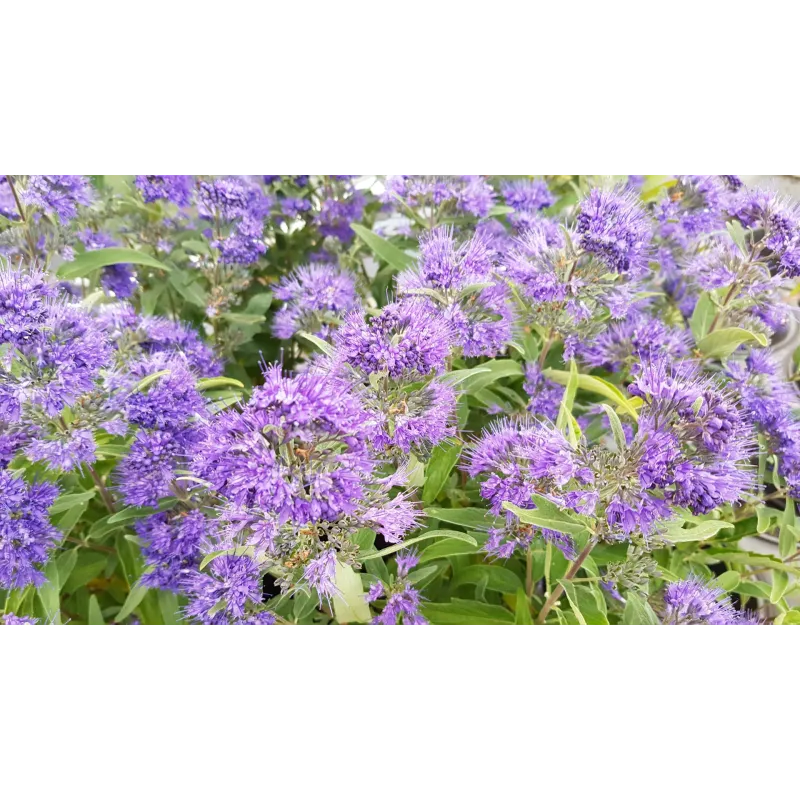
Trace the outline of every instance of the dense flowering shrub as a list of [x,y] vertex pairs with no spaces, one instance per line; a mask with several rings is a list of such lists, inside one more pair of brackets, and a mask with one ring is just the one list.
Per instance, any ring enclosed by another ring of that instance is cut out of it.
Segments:
[[795,299],[800,271],[800,210],[787,200],[728,176],[531,177],[441,176],[142,176],[4,176],[0,188],[0,624],[599,624],[798,624],[800,440]]

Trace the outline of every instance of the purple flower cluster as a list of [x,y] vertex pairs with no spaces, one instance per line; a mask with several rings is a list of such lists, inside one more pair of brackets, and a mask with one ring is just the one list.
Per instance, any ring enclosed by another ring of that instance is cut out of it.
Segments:
[[232,177],[218,179],[212,182],[200,181],[197,186],[198,212],[201,218],[211,221],[212,227],[206,233],[214,248],[219,251],[221,262],[225,264],[253,264],[268,249],[264,240],[264,219],[270,209],[270,202],[259,186],[239,178]]
[[7,589],[20,588],[32,584],[39,586],[46,580],[40,567],[48,560],[51,551],[61,537],[49,518],[48,510],[59,494],[57,487],[48,483],[28,483],[3,469],[0,473],[0,587]]
[[377,316],[365,318],[361,311],[354,311],[346,316],[342,325],[334,334],[333,341],[339,359],[368,374],[384,373],[391,378],[407,377],[412,381],[443,370],[451,348],[452,334],[450,326],[442,315],[435,313],[428,302],[412,299],[386,305]]
[[327,185],[324,189],[320,207],[316,215],[316,223],[323,237],[333,237],[348,245],[353,239],[355,235],[350,225],[362,218],[367,201],[366,196],[345,182]]
[[57,214],[62,223],[77,217],[79,206],[86,206],[90,204],[92,199],[92,190],[86,177],[71,175],[30,175],[19,193],[20,200],[24,205],[38,209],[49,215]]
[[196,456],[195,465],[198,475],[211,483],[215,490],[232,503],[260,509],[275,514],[280,524],[290,520],[299,524],[320,520],[334,521],[342,515],[354,512],[365,495],[365,483],[375,466],[367,444],[371,429],[371,422],[354,397],[343,394],[337,385],[321,375],[304,374],[294,378],[283,377],[278,366],[266,370],[264,384],[256,389],[243,411],[221,412],[208,427],[204,444]]
[[685,580],[668,584],[664,593],[664,601],[665,609],[663,619],[664,624],[681,625],[747,625],[758,624],[758,620],[750,614],[741,612],[734,608],[730,600],[721,588],[704,583],[701,579],[693,576]]
[[205,402],[195,387],[195,380],[182,358],[175,356],[168,358],[159,355],[131,365],[131,377],[157,375],[163,368],[167,373],[143,390],[134,390],[123,400],[122,407],[125,419],[137,429],[129,451],[120,464],[118,471],[118,487],[126,502],[133,505],[156,505],[160,498],[171,495],[180,470],[187,466],[194,450],[202,438],[199,422],[205,415]]
[[327,339],[344,314],[358,307],[359,301],[353,276],[339,267],[327,263],[300,267],[282,279],[274,291],[275,297],[284,302],[284,306],[273,316],[273,332],[278,338],[288,339],[300,331],[317,334]]
[[134,183],[141,193],[145,203],[151,203],[161,200],[166,200],[182,208],[189,206],[191,202],[194,185],[194,176],[182,175],[137,175]]
[[797,395],[791,386],[779,378],[779,365],[768,351],[752,351],[745,361],[730,361],[726,367],[731,380],[730,385],[737,393],[743,407],[759,432],[767,438],[768,452],[774,455],[779,473],[786,482],[788,490],[793,497],[800,497],[800,420],[796,417]]
[[637,195],[629,190],[617,189],[609,191],[594,188],[580,204],[576,224],[579,245],[587,252],[592,254],[610,270],[636,277],[647,271],[651,251],[652,227],[649,218]]
[[508,288],[494,278],[494,253],[483,236],[477,234],[457,245],[453,229],[441,227],[420,239],[420,262],[416,269],[403,271],[397,278],[398,291],[401,295],[422,296],[442,312],[465,356],[496,356],[503,350],[512,335],[513,316]]
[[562,387],[546,377],[537,363],[528,363],[525,368],[525,380],[523,387],[530,399],[528,406],[528,411],[535,415],[542,416],[554,422],[557,418],[564,391]]
[[496,195],[490,184],[482,176],[410,176],[401,175],[388,177],[385,184],[386,200],[401,207],[405,205],[414,209],[422,209],[430,213],[443,207],[452,207],[458,211],[478,217],[486,216],[495,203]]
[[419,560],[415,550],[402,550],[396,558],[397,574],[396,578],[388,583],[377,582],[372,584],[367,595],[368,602],[375,602],[385,598],[384,606],[380,613],[372,619],[372,624],[387,625],[424,625],[429,623],[420,612],[421,595],[409,579],[409,572],[417,565]]
[[186,582],[195,580],[195,573],[201,557],[201,546],[209,535],[214,523],[199,508],[188,511],[161,513],[137,521],[134,528],[143,542],[142,552],[148,569],[142,577],[143,585],[180,593]]

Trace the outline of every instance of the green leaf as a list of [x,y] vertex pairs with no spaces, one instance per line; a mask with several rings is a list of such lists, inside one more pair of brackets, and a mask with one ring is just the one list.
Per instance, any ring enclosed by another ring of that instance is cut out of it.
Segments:
[[771,604],[776,604],[783,596],[786,592],[789,586],[789,575],[784,572],[774,572],[772,575],[772,586],[769,599]]
[[472,531],[471,535],[477,540],[475,545],[458,540],[450,539],[445,539],[435,543],[425,548],[421,553],[419,559],[421,565],[433,560],[460,555],[469,555],[478,552],[488,538],[488,534]]
[[135,386],[132,391],[135,392],[141,392],[143,391],[162,377],[169,375],[171,370],[167,369],[163,369],[148,375],[141,379]]
[[371,251],[397,271],[403,270],[413,265],[414,258],[385,239],[361,225],[353,223],[350,227],[363,242],[369,247]]
[[743,343],[755,342],[762,347],[767,346],[768,342],[766,337],[760,333],[756,333],[742,328],[730,327],[717,330],[703,337],[697,344],[698,349],[707,357],[714,358],[724,358],[730,355]]
[[694,526],[689,528],[682,528],[686,520],[681,519],[673,522],[666,523],[666,530],[664,536],[670,542],[675,543],[699,541],[703,541],[711,538],[721,530],[735,528],[732,523],[721,520],[708,520],[701,522]]
[[90,500],[96,493],[96,488],[91,489],[83,492],[60,495],[50,507],[49,512],[52,516],[63,512],[75,506]]
[[460,384],[477,375],[490,373],[490,369],[486,366],[482,366],[469,369],[455,370],[447,373],[441,377],[442,382],[447,383],[452,386]]
[[800,625],[800,610],[791,610],[782,614],[776,619],[775,624],[790,625]]
[[95,594],[91,594],[89,598],[88,609],[88,623],[91,625],[104,625],[104,620],[97,596]]
[[[579,389],[601,395],[609,399],[634,419],[638,419],[638,414],[634,401],[624,395],[619,388],[605,380],[591,375],[579,374],[577,380]],[[570,380],[570,373],[566,371],[547,368],[542,371],[546,377],[561,385],[567,386]]]
[[784,512],[781,519],[781,524],[779,538],[779,554],[781,558],[785,560],[796,552],[797,540],[796,515],[795,510],[795,501],[791,498],[787,498]]
[[158,507],[144,506],[140,507],[132,506],[126,508],[106,518],[106,524],[110,527],[121,527],[128,522],[137,519],[145,518],[156,514],[173,506],[177,503],[177,498],[166,498],[159,502]]
[[574,359],[570,359],[570,376],[565,388],[564,394],[561,402],[556,424],[557,428],[562,431],[567,430],[568,432],[572,430],[571,420],[569,421],[574,403],[578,385],[578,373],[576,364]]
[[262,314],[255,314],[240,312],[224,312],[219,316],[231,323],[239,325],[259,325],[266,321],[266,317]]
[[423,603],[421,609],[422,613],[432,624],[451,625],[504,624],[515,624],[515,615],[503,607],[469,600],[455,599],[449,603]]
[[741,576],[739,572],[735,570],[728,570],[717,577],[716,582],[719,586],[721,588],[727,592],[733,592],[738,586],[741,581]]
[[87,251],[77,255],[74,260],[62,263],[57,272],[59,278],[68,280],[86,276],[97,270],[110,265],[125,263],[145,265],[169,272],[171,267],[142,252],[126,248],[114,247]]
[[658,619],[646,599],[643,599],[635,593],[631,592],[626,596],[626,603],[622,619],[622,623],[626,625],[655,625],[659,624]]
[[481,365],[481,371],[467,377],[463,384],[464,391],[471,395],[487,387],[501,378],[522,376],[523,372],[521,363],[511,359],[494,359]]
[[515,594],[518,589],[522,589],[522,584],[518,576],[510,570],[497,565],[477,564],[459,570],[452,584],[454,587],[466,584],[484,584],[486,588],[506,594]]
[[502,527],[502,519],[497,517],[482,509],[475,507],[452,509],[446,509],[435,507],[427,507],[423,510],[427,516],[447,523],[457,525],[471,529],[487,529],[493,527]]
[[138,582],[130,591],[122,607],[115,618],[115,622],[119,623],[128,617],[140,604],[144,599],[149,589]]
[[210,255],[211,251],[208,242],[201,240],[183,240],[181,244],[182,249],[188,253]]
[[334,349],[328,342],[313,334],[303,331],[299,331],[296,335],[301,338],[306,340],[315,346],[319,351],[328,356],[334,355]]
[[198,568],[199,571],[203,571],[207,565],[217,558],[224,555],[243,556],[243,555],[252,556],[254,549],[252,546],[243,546],[245,545],[234,548],[215,551],[207,555],[202,559]]
[[335,568],[335,578],[334,582],[340,594],[333,594],[333,607],[336,620],[340,624],[347,624],[352,622],[365,623],[371,621],[371,613],[363,589],[361,578],[349,565],[344,565],[337,561]]
[[708,292],[703,292],[696,304],[691,318],[689,324],[694,338],[697,343],[707,335],[713,320],[717,312],[717,308],[711,296]]
[[59,591],[65,585],[73,571],[77,562],[78,552],[77,548],[70,548],[59,555],[57,559],[57,563],[59,583]]
[[736,590],[737,594],[745,596],[751,596],[767,600],[770,598],[772,587],[768,583],[761,581],[741,581]]
[[78,555],[77,562],[65,584],[61,586],[61,591],[67,594],[71,594],[77,589],[84,586],[91,580],[104,571],[108,563],[108,558],[105,554],[82,548],[76,548]]
[[747,248],[744,229],[738,220],[735,220],[726,222],[726,228],[729,234],[738,248],[743,257],[747,259],[749,255]]
[[587,525],[555,508],[542,509],[539,496],[534,495],[538,508],[534,510],[527,510],[507,501],[503,502],[503,508],[510,511],[524,523],[573,535],[581,535],[590,531]]
[[295,621],[301,620],[311,614],[319,605],[319,597],[317,592],[313,589],[309,591],[303,590],[298,591],[295,596],[292,611]]
[[476,540],[471,536],[460,531],[439,529],[441,530],[429,531],[420,535],[374,553],[370,553],[359,559],[363,562],[378,558],[382,558],[418,542],[433,538],[441,538],[456,539],[477,546]]
[[157,594],[159,608],[165,625],[173,625],[182,624],[182,620],[180,619],[178,598],[172,592],[164,591],[158,591]]
[[175,270],[170,275],[168,281],[171,286],[187,301],[203,309],[207,308],[208,302],[208,296],[206,292],[196,280],[183,271]]
[[436,564],[412,570],[407,576],[407,580],[420,588],[423,588],[430,583],[444,566]]
[[443,488],[459,458],[462,448],[462,444],[458,442],[436,446],[425,468],[425,482],[422,495],[423,503],[428,504],[434,501]]
[[199,391],[203,391],[232,386],[237,388],[244,389],[244,384],[235,379],[226,377],[217,377],[213,378],[205,378],[197,381],[196,387]]
[[515,612],[515,625],[532,625],[534,624],[530,609],[529,601],[524,589],[521,587],[517,590]]
[[576,590],[574,584],[570,581],[563,579],[559,579],[558,583],[563,587],[569,603],[580,625],[587,625],[586,620],[581,612],[578,601]]
[[678,182],[674,177],[666,175],[647,175],[640,191],[642,201],[646,203],[655,199],[663,189],[674,185]]
[[617,450],[621,454],[627,452],[627,446],[624,431],[620,419],[614,410],[608,404],[600,404],[606,414],[612,431]]

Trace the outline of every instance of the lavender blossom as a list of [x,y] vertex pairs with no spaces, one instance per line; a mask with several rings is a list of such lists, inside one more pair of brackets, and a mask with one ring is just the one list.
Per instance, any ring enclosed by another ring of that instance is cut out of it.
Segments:
[[643,206],[634,193],[620,188],[609,191],[594,188],[580,204],[576,224],[579,245],[586,251],[593,254],[610,270],[635,276],[645,273],[649,264],[652,233],[651,224]]
[[48,559],[51,551],[60,537],[59,533],[50,521],[48,510],[58,495],[58,489],[50,483],[28,483],[5,470],[0,470],[0,586],[6,589],[21,588],[31,584],[40,585],[46,580],[41,568]]
[[665,590],[664,599],[665,605],[664,624],[683,625],[703,624],[708,625],[726,625],[755,624],[757,620],[736,610],[721,588],[704,583],[701,579],[692,576],[685,580],[668,584]]
[[145,203],[152,203],[162,199],[173,203],[179,207],[184,208],[190,206],[194,184],[193,176],[185,175],[137,175],[134,183],[141,193]]
[[358,307],[358,297],[352,275],[328,263],[301,267],[282,279],[273,294],[285,304],[274,316],[273,331],[278,338],[288,339],[301,330],[329,338],[332,328],[345,313]]
[[31,175],[24,186],[18,193],[23,204],[39,209],[47,214],[57,214],[62,222],[66,222],[76,217],[78,213],[78,206],[86,206],[90,204],[92,197],[91,187],[85,176],[61,175]]

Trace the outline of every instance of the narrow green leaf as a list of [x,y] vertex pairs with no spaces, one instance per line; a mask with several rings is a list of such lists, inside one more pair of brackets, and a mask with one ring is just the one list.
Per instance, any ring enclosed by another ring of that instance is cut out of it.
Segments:
[[325,355],[332,356],[334,353],[334,349],[328,342],[313,334],[303,331],[299,331],[296,335],[301,338],[306,340],[312,344]]
[[768,342],[766,337],[762,334],[740,328],[730,327],[716,330],[702,338],[697,344],[698,349],[707,357],[714,358],[724,358],[732,354],[741,344],[754,342],[763,347],[767,346]]
[[258,325],[262,324],[266,321],[266,317],[262,314],[255,314],[240,312],[225,312],[219,315],[220,317],[231,323],[239,325]]
[[89,598],[88,609],[88,623],[91,625],[104,625],[104,620],[97,596],[95,594],[91,594]]
[[711,538],[721,530],[735,528],[732,523],[720,520],[707,520],[688,528],[680,527],[684,524],[685,520],[679,520],[674,522],[666,523],[666,529],[664,536],[667,540],[674,543],[699,541],[703,541]]
[[659,624],[658,619],[646,599],[643,599],[635,593],[632,592],[627,595],[625,608],[622,620],[623,624],[628,625],[655,625]]
[[471,529],[488,529],[492,527],[502,527],[502,519],[496,517],[489,512],[477,507],[446,509],[435,507],[427,507],[423,510],[427,516],[453,525],[457,525]]
[[363,242],[380,258],[397,271],[403,270],[413,265],[414,258],[388,241],[362,225],[353,223],[350,227]]
[[627,452],[627,446],[624,431],[620,419],[614,410],[608,404],[600,404],[605,412],[610,424],[617,450],[621,454]]
[[697,302],[689,323],[693,336],[696,342],[701,341],[707,334],[714,318],[717,312],[717,308],[708,292],[703,292]]
[[174,270],[170,275],[168,281],[169,285],[175,289],[185,300],[203,309],[207,308],[208,302],[208,294],[196,280],[191,276],[185,272],[180,270]]
[[741,574],[735,570],[728,570],[716,578],[716,583],[727,592],[733,592],[738,586],[741,581]]
[[[619,388],[605,380],[591,375],[579,374],[577,380],[579,389],[601,395],[609,399],[634,419],[638,419],[638,413],[636,409],[636,399],[627,398]],[[571,377],[569,372],[547,368],[542,373],[548,378],[561,385],[567,386]]]
[[243,556],[242,555],[252,556],[255,549],[251,546],[239,546],[239,547],[228,549],[215,551],[205,556],[201,561],[198,570],[203,571],[207,565],[217,558],[223,555]]
[[130,591],[122,607],[115,618],[115,622],[119,623],[128,617],[140,604],[149,590],[138,582]]
[[475,601],[455,599],[449,603],[424,603],[421,608],[423,615],[433,624],[447,625],[510,624],[515,624],[515,615],[501,606],[483,603]]
[[735,220],[726,222],[726,229],[744,258],[748,258],[749,254],[747,248],[744,229],[738,220]]
[[786,592],[789,586],[789,575],[784,572],[776,572],[772,574],[772,586],[769,599],[772,604],[776,604],[783,596]]
[[476,584],[485,583],[486,588],[508,594],[515,594],[522,586],[520,579],[515,573],[504,567],[487,564],[475,564],[458,571],[453,581],[453,587],[468,584]]
[[114,247],[87,251],[78,255],[71,261],[63,263],[58,270],[58,277],[67,280],[83,277],[106,266],[124,263],[136,264],[148,266],[168,272],[170,271],[170,267],[150,256],[142,252],[126,248]]
[[517,590],[515,612],[515,625],[534,625],[531,613],[529,601],[524,589],[521,587]]
[[576,518],[570,517],[562,512],[556,513],[549,510],[545,511],[539,509],[533,510],[523,509],[505,500],[503,508],[510,511],[524,523],[573,535],[579,535],[587,533],[591,529]]
[[445,485],[454,467],[458,461],[462,448],[462,444],[458,442],[436,446],[425,468],[425,482],[422,495],[423,503],[428,504],[434,501]]
[[244,389],[244,384],[235,379],[226,377],[216,377],[214,378],[206,378],[198,380],[196,386],[199,391],[205,391],[219,388],[232,386],[237,388]]
[[139,381],[133,389],[133,392],[141,392],[143,391],[162,377],[169,375],[171,371],[168,369],[163,369],[146,376]]
[[476,540],[468,534],[459,531],[451,530],[441,530],[429,531],[413,538],[392,546],[370,554],[363,556],[360,561],[365,562],[373,559],[382,558],[418,542],[433,538],[441,538],[456,539],[477,546]]
[[569,379],[567,382],[561,403],[556,425],[559,430],[568,432],[572,431],[571,421],[569,421],[578,387],[578,373],[576,364],[574,359],[570,359],[570,364]]
[[49,512],[52,516],[68,510],[74,506],[85,502],[91,499],[96,493],[96,489],[93,488],[86,491],[62,495],[59,496],[50,507]]
[[563,587],[569,603],[580,625],[587,625],[586,620],[581,612],[574,584],[570,581],[563,579],[559,579],[558,583]]
[[488,534],[472,531],[471,535],[477,540],[475,545],[458,540],[444,539],[433,544],[425,548],[421,553],[419,558],[420,564],[439,559],[460,555],[469,555],[478,552],[485,543],[488,537]]

